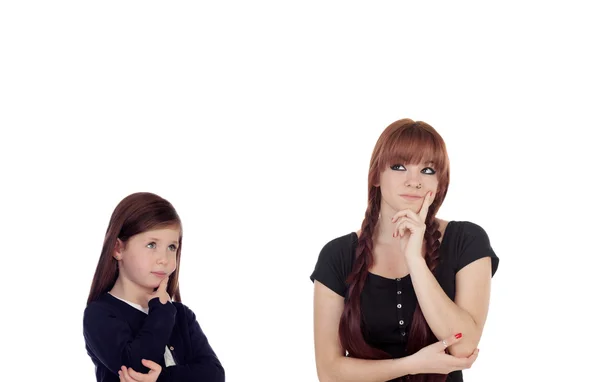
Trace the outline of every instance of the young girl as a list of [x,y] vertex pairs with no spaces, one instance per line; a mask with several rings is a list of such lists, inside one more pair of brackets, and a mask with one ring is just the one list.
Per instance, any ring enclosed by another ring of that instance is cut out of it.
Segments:
[[323,247],[311,277],[314,283],[314,323],[316,367],[321,381],[463,381],[461,370],[471,366],[479,353],[477,348],[488,312],[491,279],[497,269],[499,261],[483,228],[469,221],[445,221],[435,217],[445,197],[449,183],[449,162],[444,141],[432,127],[424,123],[403,119],[388,126],[377,142],[371,159],[368,177],[368,205],[361,229],[330,241]]
[[152,193],[135,193],[122,200],[112,214],[84,313],[83,326],[86,349],[96,367],[96,381],[119,381],[123,382],[144,381],[189,381],[220,382],[225,380],[224,370],[197,321],[194,313],[181,302],[178,280],[182,238],[182,226],[178,214],[168,201]]

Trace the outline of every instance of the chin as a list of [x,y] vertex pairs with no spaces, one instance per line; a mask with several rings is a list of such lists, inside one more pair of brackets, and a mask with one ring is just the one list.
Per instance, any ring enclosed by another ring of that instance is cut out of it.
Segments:
[[142,282],[138,284],[140,286],[145,289],[154,290],[160,285],[160,282],[148,281],[144,282]]
[[407,209],[411,210],[416,213],[418,213],[420,206],[419,206],[407,204],[405,205],[399,205],[395,212],[398,212],[402,210],[407,210]]

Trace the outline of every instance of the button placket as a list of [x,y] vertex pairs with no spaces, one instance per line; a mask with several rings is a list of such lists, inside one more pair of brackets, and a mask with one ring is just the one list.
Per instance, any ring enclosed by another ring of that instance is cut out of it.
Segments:
[[398,323],[401,330],[401,335],[404,337],[406,334],[405,327],[404,312],[402,309],[402,299],[401,280],[400,278],[396,278],[396,299],[397,317]]

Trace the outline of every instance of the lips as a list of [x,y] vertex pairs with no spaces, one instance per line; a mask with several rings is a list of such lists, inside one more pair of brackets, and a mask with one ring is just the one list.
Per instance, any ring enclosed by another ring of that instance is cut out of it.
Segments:
[[150,272],[154,275],[158,277],[166,277],[167,274],[164,272]]
[[401,194],[400,196],[405,198],[412,199],[421,199],[422,197],[423,196],[415,195],[405,194]]

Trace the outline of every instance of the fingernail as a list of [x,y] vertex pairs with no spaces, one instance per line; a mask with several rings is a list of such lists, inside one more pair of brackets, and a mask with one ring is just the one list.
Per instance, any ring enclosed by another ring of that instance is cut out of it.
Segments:
[[457,333],[455,336],[456,339],[460,339],[462,337],[462,333]]

